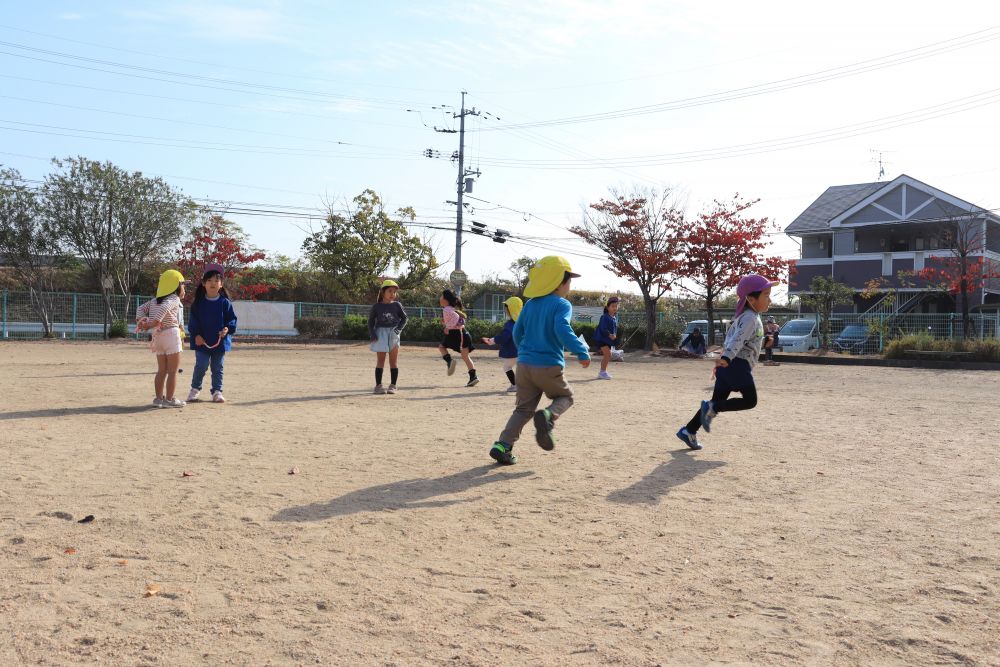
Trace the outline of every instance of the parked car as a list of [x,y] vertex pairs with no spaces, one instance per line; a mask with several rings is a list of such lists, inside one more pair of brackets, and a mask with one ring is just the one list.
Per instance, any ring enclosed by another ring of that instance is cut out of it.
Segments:
[[[681,341],[696,328],[699,328],[708,341],[708,320],[695,320],[687,323],[685,328],[681,335]],[[720,345],[724,342],[726,331],[730,322],[727,320],[714,320],[715,330],[715,344]]]
[[820,344],[818,328],[815,319],[791,319],[781,326],[778,337],[778,349],[783,352],[804,352],[819,348]]
[[846,326],[832,342],[832,347],[835,351],[853,354],[873,354],[878,352],[879,345],[878,336],[871,333],[867,325],[863,324],[851,324]]

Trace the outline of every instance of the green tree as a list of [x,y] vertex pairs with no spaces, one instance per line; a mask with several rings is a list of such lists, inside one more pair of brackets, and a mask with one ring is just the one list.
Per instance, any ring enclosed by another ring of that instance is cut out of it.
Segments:
[[339,211],[330,209],[323,230],[312,234],[303,242],[303,249],[311,264],[324,272],[331,282],[353,300],[366,300],[374,295],[381,279],[389,272],[400,273],[396,280],[403,290],[420,286],[432,276],[438,265],[432,248],[421,239],[410,234],[406,226],[415,220],[416,214],[411,207],[399,208],[391,216],[385,209],[382,199],[373,190],[367,189]]
[[52,337],[52,316],[54,309],[54,282],[62,254],[57,235],[41,214],[39,199],[34,189],[26,186],[18,171],[13,169],[0,169],[0,252],[20,287],[28,289],[31,306],[42,324],[44,337]]
[[824,349],[829,347],[830,329],[830,321],[835,305],[853,303],[854,291],[851,287],[825,276],[817,276],[810,282],[810,293],[801,296],[802,305],[812,308],[819,314],[822,345]]
[[[173,252],[183,230],[193,218],[197,206],[160,178],[149,178],[138,172],[128,172],[109,162],[99,163],[83,157],[52,160],[58,171],[47,175],[42,189],[44,214],[63,244],[84,261],[98,282],[105,307],[105,335],[112,320],[127,319],[131,298],[144,269],[149,263],[166,258]],[[111,297],[113,292],[124,295],[124,311],[116,314]]]
[[511,263],[508,267],[512,274],[514,279],[514,283],[517,291],[517,295],[523,295],[523,291],[527,283],[528,274],[532,266],[536,263],[537,259],[527,256],[522,256]]

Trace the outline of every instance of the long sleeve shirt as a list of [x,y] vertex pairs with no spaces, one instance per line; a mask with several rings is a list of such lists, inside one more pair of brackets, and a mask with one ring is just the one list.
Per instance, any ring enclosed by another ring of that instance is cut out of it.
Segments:
[[[237,316],[230,299],[220,295],[213,300],[206,296],[192,304],[188,327],[190,349],[194,350],[211,351],[229,351],[232,347],[232,336],[237,330]],[[228,332],[220,344],[216,346],[219,339],[219,334],[223,328],[228,328]],[[198,335],[204,339],[205,345],[199,346],[195,341]]]
[[401,333],[406,323],[408,316],[401,303],[397,301],[388,303],[380,302],[373,305],[370,311],[368,322],[368,329],[370,338],[374,340],[377,336],[376,329],[382,327],[392,328],[397,334]]
[[179,326],[179,321],[181,309],[181,302],[178,296],[171,294],[160,303],[154,298],[142,304],[136,311],[136,318],[137,322],[144,318],[149,318],[159,323],[157,328],[162,329],[166,329]]
[[534,366],[565,366],[564,349],[568,349],[581,360],[590,360],[589,351],[576,335],[571,326],[572,307],[569,301],[554,294],[530,299],[524,306],[513,330],[514,341],[518,350],[518,359],[520,364]]
[[617,334],[618,326],[617,317],[604,313],[601,317],[597,328],[594,335],[594,341],[598,346],[605,345],[610,347],[614,347],[616,341],[609,337]]
[[748,361],[752,369],[757,364],[764,339],[764,329],[759,315],[748,307],[732,322],[726,336],[722,358],[728,361],[738,358]]
[[518,349],[514,341],[513,333],[516,323],[512,320],[507,320],[501,332],[496,335],[493,340],[495,345],[499,346],[499,358],[518,358]]

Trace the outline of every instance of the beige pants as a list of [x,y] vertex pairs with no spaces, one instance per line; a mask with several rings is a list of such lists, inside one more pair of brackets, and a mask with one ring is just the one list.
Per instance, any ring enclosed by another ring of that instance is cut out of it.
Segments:
[[554,420],[573,405],[572,390],[565,379],[563,366],[532,366],[518,364],[516,374],[517,391],[516,396],[516,407],[500,436],[499,440],[511,446],[519,439],[522,429],[532,419],[543,393],[553,402],[549,407]]

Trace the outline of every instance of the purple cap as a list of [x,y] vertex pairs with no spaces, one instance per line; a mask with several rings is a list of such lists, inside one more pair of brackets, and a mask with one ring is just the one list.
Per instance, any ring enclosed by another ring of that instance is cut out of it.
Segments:
[[746,304],[747,296],[751,293],[764,290],[780,283],[756,274],[750,274],[741,278],[737,287],[737,292],[738,302],[736,307],[735,316],[739,316],[744,311]]
[[205,265],[203,273],[203,277],[210,272],[214,271],[219,273],[220,277],[224,278],[224,267],[220,264],[214,263],[210,263]]

